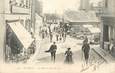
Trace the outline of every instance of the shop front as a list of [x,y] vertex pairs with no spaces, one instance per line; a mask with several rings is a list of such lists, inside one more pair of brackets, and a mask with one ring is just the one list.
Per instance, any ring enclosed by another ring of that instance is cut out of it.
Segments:
[[19,59],[23,59],[24,56],[28,54],[28,51],[30,47],[34,40],[31,35],[23,26],[24,25],[21,25],[19,21],[15,21],[17,22],[7,22],[6,38],[6,60],[8,61],[12,60],[13,61],[18,61]]
[[88,27],[89,30],[91,34],[90,36],[92,36],[88,39],[90,39],[90,43],[93,44],[97,45],[100,44],[100,36],[101,30],[97,27]]
[[[103,29],[102,33],[102,37],[101,37],[103,41],[101,42],[102,44],[102,48],[109,52],[111,51],[110,45],[115,41],[115,17],[111,16],[103,16],[102,18],[103,24],[102,31]],[[115,43],[114,42],[114,44],[115,44]]]

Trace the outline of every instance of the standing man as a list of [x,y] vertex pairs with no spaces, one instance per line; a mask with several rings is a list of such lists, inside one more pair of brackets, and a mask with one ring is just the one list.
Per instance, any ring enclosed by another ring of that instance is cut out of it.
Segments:
[[112,44],[110,46],[110,52],[113,57],[115,57],[115,42],[113,38],[112,40]]
[[83,42],[84,43],[88,43],[88,39],[86,35],[85,38]]
[[85,60],[85,64],[87,65],[88,63],[89,55],[90,47],[88,43],[88,41],[85,41],[83,44],[82,48],[83,56]]
[[108,50],[109,50],[109,53],[111,53],[111,49],[112,49],[114,45],[114,41],[115,40],[111,39]]
[[57,46],[55,42],[54,41],[52,45],[51,45],[49,50],[51,54],[51,60],[55,62],[56,54]]
[[50,34],[50,42],[52,42],[53,36],[52,32],[50,32],[49,36]]
[[60,40],[59,39],[59,35],[60,34],[56,33],[56,41]]

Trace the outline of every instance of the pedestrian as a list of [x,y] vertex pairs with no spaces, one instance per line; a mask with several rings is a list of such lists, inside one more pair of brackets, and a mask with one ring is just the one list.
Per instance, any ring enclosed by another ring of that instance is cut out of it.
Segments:
[[88,39],[86,35],[85,38],[83,42],[83,43],[87,43],[88,41]]
[[54,41],[52,45],[51,45],[49,50],[44,52],[50,52],[51,54],[51,61],[55,62],[56,56],[56,54],[57,46],[55,42]]
[[44,31],[45,30],[41,30],[42,38],[43,40],[45,38]]
[[66,58],[65,59],[65,63],[70,64],[74,63],[73,62],[72,56],[73,54],[71,50],[71,48],[67,48],[67,51],[65,52]]
[[50,36],[50,42],[52,42],[53,35],[51,31]]
[[114,41],[115,40],[111,39],[108,50],[109,50],[109,53],[111,53],[111,51],[114,45]]
[[115,41],[113,41],[113,46],[112,44],[110,52],[113,57],[115,57]]
[[56,40],[57,42],[59,38],[59,34],[57,33],[56,33]]
[[88,63],[89,55],[90,47],[88,43],[88,41],[86,41],[85,43],[84,41],[82,48],[83,56],[85,60],[85,64],[87,65]]
[[62,32],[62,37],[64,42],[64,32]]
[[64,33],[63,40],[64,43],[66,40],[66,33]]

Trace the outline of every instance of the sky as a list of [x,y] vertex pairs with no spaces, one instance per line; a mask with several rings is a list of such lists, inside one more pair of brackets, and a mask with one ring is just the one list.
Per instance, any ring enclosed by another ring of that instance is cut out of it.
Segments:
[[[57,13],[62,14],[64,10],[70,9],[73,10],[78,10],[80,4],[80,0],[42,0],[43,2],[43,13]],[[90,0],[90,2],[94,2],[94,3],[99,1],[101,0]]]

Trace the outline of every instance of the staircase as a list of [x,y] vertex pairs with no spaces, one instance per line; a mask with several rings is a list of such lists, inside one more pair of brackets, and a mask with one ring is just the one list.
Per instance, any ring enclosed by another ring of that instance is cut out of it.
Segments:
[[112,55],[103,49],[99,48],[95,48],[95,50],[93,47],[93,49],[98,55],[104,59],[106,63],[114,62],[115,60],[115,58],[111,56]]

